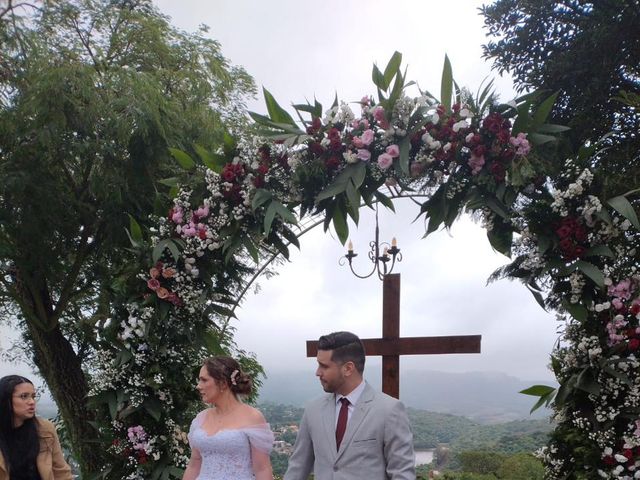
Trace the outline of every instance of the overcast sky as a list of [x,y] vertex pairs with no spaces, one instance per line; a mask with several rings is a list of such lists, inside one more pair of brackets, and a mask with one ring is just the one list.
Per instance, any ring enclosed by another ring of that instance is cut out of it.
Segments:
[[[339,0],[306,1],[296,0],[251,1],[154,0],[161,10],[172,17],[174,25],[193,32],[201,23],[210,26],[209,35],[221,42],[223,54],[234,64],[243,66],[259,85],[267,88],[283,106],[316,98],[327,107],[337,91],[340,100],[353,101],[375,92],[370,75],[374,61],[383,68],[395,50],[402,52],[409,79],[437,95],[444,56],[448,53],[457,83],[476,91],[486,76],[493,77],[503,100],[514,98],[511,78],[498,76],[481,57],[481,44],[486,41],[478,9],[482,3],[474,0],[423,1]],[[439,232],[423,240],[424,226],[421,219],[412,224],[419,208],[408,199],[396,204],[397,214],[382,210],[380,216],[381,239],[389,241],[395,235],[405,259],[395,269],[402,274],[401,327],[402,336],[457,335],[482,334],[482,354],[403,357],[403,370],[417,368],[455,372],[476,371],[500,371],[523,379],[553,381],[547,368],[549,354],[557,337],[555,317],[544,312],[522,285],[504,281],[485,286],[487,276],[509,259],[492,251],[482,228],[463,217],[450,232]],[[279,269],[279,276],[261,280],[261,293],[249,295],[238,314],[236,339],[240,347],[255,353],[268,372],[289,369],[313,373],[315,360],[305,358],[305,341],[335,330],[350,330],[364,337],[378,337],[381,333],[381,282],[374,277],[360,281],[337,262],[346,252],[335,236],[318,228],[302,237],[302,250],[293,252],[291,262]],[[369,241],[373,238],[373,212],[362,211],[360,228],[351,235],[358,256],[354,263],[361,272],[370,269],[366,254]],[[250,104],[251,110],[266,113],[261,97]],[[379,375],[379,368],[372,361],[367,370],[368,376]],[[16,366],[0,365],[0,374]]]

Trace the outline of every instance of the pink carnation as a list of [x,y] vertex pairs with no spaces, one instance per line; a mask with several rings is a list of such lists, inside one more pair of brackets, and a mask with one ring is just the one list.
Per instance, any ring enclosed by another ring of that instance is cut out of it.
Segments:
[[183,213],[182,208],[178,207],[172,211],[171,219],[174,223],[179,224],[183,222]]
[[529,142],[526,138],[527,134],[522,132],[519,132],[516,137],[511,137],[509,141],[516,149],[516,154],[522,156],[527,155],[530,151],[531,147]]
[[398,157],[400,153],[398,145],[394,144],[390,145],[386,148],[386,153],[390,155],[391,155],[392,158],[394,158]]
[[385,170],[389,168],[393,163],[393,158],[388,153],[384,153],[379,156],[377,162],[381,170]]
[[194,212],[197,217],[199,218],[203,218],[209,215],[209,207],[206,205],[205,205],[199,208]]
[[631,280],[627,278],[619,282],[617,285],[613,286],[613,285],[608,288],[609,295],[627,300],[630,299],[632,289]]
[[476,175],[480,172],[482,168],[485,163],[485,160],[483,155],[479,156],[472,154],[468,161],[469,168],[470,166],[472,175]]

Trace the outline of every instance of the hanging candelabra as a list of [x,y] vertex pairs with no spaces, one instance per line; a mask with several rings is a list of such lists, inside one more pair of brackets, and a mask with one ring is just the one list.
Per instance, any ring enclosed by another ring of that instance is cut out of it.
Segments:
[[373,264],[372,270],[367,275],[362,275],[354,271],[353,260],[358,254],[354,252],[353,243],[349,239],[347,254],[340,258],[339,263],[343,267],[347,262],[351,271],[358,278],[364,279],[369,277],[376,273],[379,279],[383,280],[384,276],[391,273],[396,263],[402,261],[402,255],[397,245],[397,239],[393,237],[390,244],[386,242],[379,242],[379,235],[378,209],[376,204],[375,225],[375,237],[373,241],[369,242],[370,249],[368,253],[368,257]]

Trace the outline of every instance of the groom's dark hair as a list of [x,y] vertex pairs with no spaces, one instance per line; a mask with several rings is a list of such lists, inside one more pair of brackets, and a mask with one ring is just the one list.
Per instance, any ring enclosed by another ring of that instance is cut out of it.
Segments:
[[365,352],[363,343],[356,335],[350,332],[343,331],[339,332],[334,332],[320,337],[318,343],[318,350],[332,351],[332,361],[343,364],[349,361],[353,362],[357,371],[361,374],[363,373],[365,364]]

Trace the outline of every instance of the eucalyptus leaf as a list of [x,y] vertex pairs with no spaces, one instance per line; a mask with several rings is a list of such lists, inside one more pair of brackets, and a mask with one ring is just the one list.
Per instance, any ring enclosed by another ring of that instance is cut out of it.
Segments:
[[640,230],[640,223],[637,215],[632,205],[625,196],[618,196],[608,200],[607,203],[619,213],[629,220],[634,227],[638,230]]
[[349,229],[347,224],[344,205],[338,203],[334,211],[333,218],[333,225],[337,235],[342,245],[344,245],[348,238]]
[[588,277],[595,282],[597,286],[601,288],[604,287],[604,274],[594,265],[588,262],[579,259],[576,263],[576,267],[581,271]]

